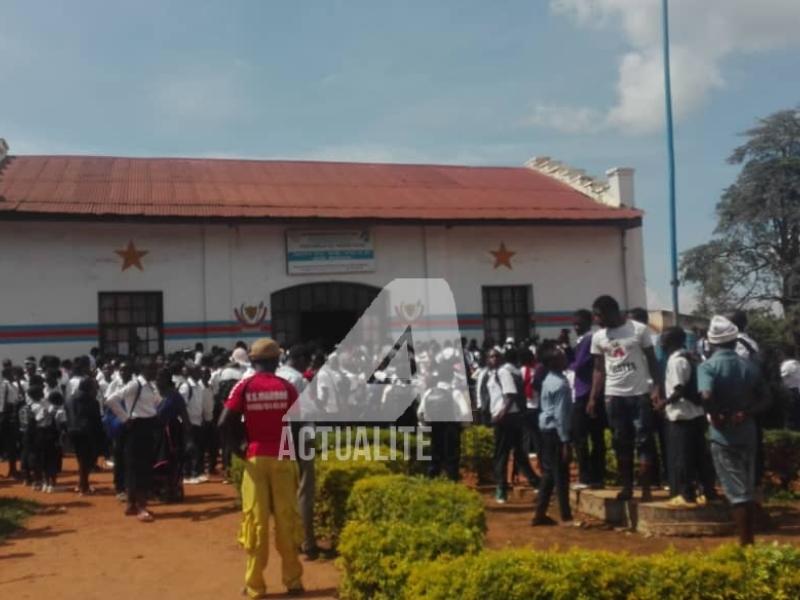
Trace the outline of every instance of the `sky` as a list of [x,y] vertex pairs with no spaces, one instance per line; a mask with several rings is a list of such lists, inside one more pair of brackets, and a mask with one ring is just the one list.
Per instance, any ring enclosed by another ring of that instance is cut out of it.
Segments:
[[[549,156],[597,176],[618,165],[636,168],[636,204],[646,212],[644,230],[649,307],[669,307],[668,198],[661,47],[660,0],[233,0],[227,3],[193,0],[120,2],[40,0],[0,0],[0,136],[7,139],[13,154],[94,154],[132,156],[242,157],[518,166],[533,156]],[[800,0],[670,0],[676,144],[679,250],[707,241],[715,226],[714,207],[724,189],[734,181],[739,168],[725,163],[732,150],[743,141],[741,133],[775,110],[800,106]],[[682,308],[692,308],[692,290],[681,290]]]

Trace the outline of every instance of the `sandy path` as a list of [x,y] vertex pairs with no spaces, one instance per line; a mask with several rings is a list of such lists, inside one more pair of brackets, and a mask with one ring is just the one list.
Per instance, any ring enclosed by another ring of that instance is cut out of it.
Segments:
[[[233,506],[234,489],[217,481],[186,487],[187,499],[182,505],[153,505],[156,522],[145,525],[123,515],[123,506],[113,497],[110,473],[93,475],[93,485],[98,488],[98,495],[82,498],[69,491],[60,491],[48,496],[0,478],[0,495],[33,498],[47,508],[27,522],[26,527],[0,544],[0,597],[20,599],[58,598],[63,599],[112,598],[116,600],[137,599],[214,599],[239,598],[244,570],[244,555],[235,540],[240,515]],[[340,576],[331,561],[321,560],[312,563],[304,562],[307,598],[334,598]],[[270,597],[284,597],[279,570],[279,557],[272,546],[266,576]],[[71,490],[76,483],[75,464],[68,458],[59,486]]]

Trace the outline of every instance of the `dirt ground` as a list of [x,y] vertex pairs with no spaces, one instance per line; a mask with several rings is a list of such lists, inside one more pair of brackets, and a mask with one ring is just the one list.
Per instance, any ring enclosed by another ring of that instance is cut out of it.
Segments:
[[[63,489],[49,496],[0,478],[0,496],[16,496],[38,500],[44,508],[19,531],[0,544],[0,597],[20,599],[58,598],[63,600],[105,598],[119,600],[157,598],[166,600],[191,598],[197,600],[239,598],[245,556],[234,540],[240,516],[233,506],[234,489],[218,480],[195,486],[186,486],[187,500],[181,505],[153,505],[156,522],[146,525],[122,514],[123,506],[113,497],[110,472],[92,476],[98,494],[82,498],[70,491],[76,482],[75,463],[68,458],[59,486]],[[646,538],[641,535],[612,530],[599,523],[576,519],[582,526],[531,528],[531,496],[511,497],[509,503],[500,507],[485,493],[488,525],[488,548],[527,547],[541,549],[581,547],[642,554],[663,551],[671,546],[678,549],[711,548],[734,538]],[[335,598],[340,575],[331,560],[304,562],[307,598]],[[758,538],[800,544],[800,511],[795,507],[772,507],[769,513],[780,526]],[[277,555],[272,547],[266,576],[271,598],[283,598]]]
[[[488,530],[486,544],[489,548],[528,547],[538,550],[581,548],[619,552],[641,555],[665,551],[671,547],[678,550],[711,549],[725,543],[735,542],[736,538],[732,536],[697,537],[647,537],[643,535],[610,527],[599,521],[576,514],[572,526],[531,527],[530,523],[533,513],[533,495],[525,493],[521,499],[510,494],[508,504],[498,506],[488,492],[483,494],[487,515]],[[800,545],[800,506],[794,505],[767,506],[770,528],[757,533],[757,541],[772,541]],[[550,506],[549,516],[555,519],[559,518],[554,498]]]
[[[139,523],[135,518],[123,516],[123,506],[114,498],[110,472],[93,475],[92,484],[99,490],[95,496],[80,497],[68,490],[45,495],[0,477],[0,495],[35,499],[46,507],[43,511],[26,522],[25,527],[0,544],[0,597],[19,599],[59,598],[64,600],[77,599],[113,598],[117,600],[169,599],[220,600],[239,598],[244,574],[244,554],[235,541],[240,515],[233,505],[234,489],[218,480],[195,486],[186,486],[187,498],[183,504],[152,506],[157,521],[150,524]],[[339,575],[331,560],[320,560],[313,563],[304,562],[304,583],[308,598],[335,598]],[[266,575],[269,597],[282,598],[285,590],[280,583],[279,558],[272,546]],[[58,487],[71,490],[77,483],[74,460],[68,458]]]

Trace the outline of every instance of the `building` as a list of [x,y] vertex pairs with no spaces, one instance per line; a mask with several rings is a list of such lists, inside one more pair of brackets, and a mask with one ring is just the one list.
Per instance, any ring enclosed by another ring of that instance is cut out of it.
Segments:
[[71,357],[98,345],[104,352],[144,354],[181,349],[199,342],[230,346],[236,341],[270,333],[279,340],[319,339],[330,345],[344,335],[383,285],[398,277],[444,277],[454,291],[461,333],[470,338],[557,334],[560,327],[569,326],[571,312],[603,292],[615,295],[624,306],[645,306],[640,210],[634,209],[632,169],[609,170],[607,181],[598,181],[543,157],[515,168],[317,162],[75,156],[12,156],[4,143],[0,171],[0,357],[52,354]]

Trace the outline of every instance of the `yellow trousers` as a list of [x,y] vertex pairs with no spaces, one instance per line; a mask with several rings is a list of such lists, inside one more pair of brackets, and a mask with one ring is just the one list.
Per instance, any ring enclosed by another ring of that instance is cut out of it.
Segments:
[[247,553],[245,581],[247,593],[253,598],[267,593],[263,573],[268,561],[269,550],[268,535],[270,514],[275,520],[275,545],[281,557],[283,583],[289,590],[301,587],[302,567],[298,555],[300,545],[302,541],[302,525],[297,503],[298,472],[295,461],[259,456],[247,459],[241,488],[243,515],[239,541]]

